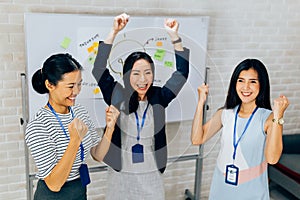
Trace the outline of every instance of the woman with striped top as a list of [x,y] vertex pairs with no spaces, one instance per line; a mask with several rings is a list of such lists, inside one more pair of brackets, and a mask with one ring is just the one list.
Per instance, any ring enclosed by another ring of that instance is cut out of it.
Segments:
[[106,154],[108,150],[116,121],[119,115],[119,111],[113,106],[109,106],[106,110],[106,122],[107,126],[102,139],[96,134],[95,126],[84,107],[80,105],[75,105],[75,100],[81,89],[82,78],[81,75],[82,66],[69,54],[57,54],[49,57],[43,65],[42,69],[37,70],[32,78],[32,84],[35,91],[41,94],[49,93],[48,103],[37,112],[35,119],[27,124],[25,139],[36,164],[38,170],[37,177],[39,179],[35,193],[34,199],[61,199],[66,200],[77,199],[75,200],[87,199],[86,190],[86,185],[90,182],[88,170],[85,159],[89,151],[93,158],[100,162]]

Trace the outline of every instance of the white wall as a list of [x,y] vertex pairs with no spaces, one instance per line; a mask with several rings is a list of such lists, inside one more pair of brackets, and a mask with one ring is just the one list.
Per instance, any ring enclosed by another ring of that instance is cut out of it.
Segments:
[[[23,24],[23,14],[27,12],[70,13],[104,15],[116,15],[124,11],[132,15],[164,15],[168,16],[177,15],[210,15],[210,26],[208,42],[208,65],[210,69],[209,79],[211,91],[209,100],[210,108],[208,118],[219,107],[223,105],[230,76],[233,69],[243,58],[252,57],[257,58],[264,62],[268,69],[271,81],[272,99],[281,94],[288,96],[291,104],[286,113],[285,117],[287,122],[283,129],[285,134],[299,133],[300,129],[300,105],[299,101],[300,95],[300,41],[300,2],[296,0],[252,0],[246,1],[230,0],[224,1],[212,0],[208,1],[188,0],[183,1],[175,0],[130,0],[113,1],[99,0],[14,0],[1,0],[0,5],[0,71],[0,155],[1,159],[0,166],[0,199],[26,199],[26,189],[24,155],[23,128],[20,124],[19,120],[22,115],[22,103],[20,73],[25,72],[26,58]],[[171,164],[164,176],[167,199],[182,199],[185,187],[193,190],[194,161],[184,162]],[[203,178],[201,188],[203,199],[207,197],[213,169],[218,148],[218,143],[205,158],[203,168]],[[189,152],[196,152],[198,147],[191,147],[189,140],[190,122],[183,122],[180,131],[174,134],[179,134],[183,139],[170,145],[170,154],[176,154],[178,147]],[[105,178],[106,172],[92,174],[93,183],[89,188],[89,199],[104,199]],[[208,152],[217,140],[217,136],[205,145],[204,155]],[[168,137],[171,141],[173,137],[172,129],[177,124],[169,124],[168,129],[170,133]]]

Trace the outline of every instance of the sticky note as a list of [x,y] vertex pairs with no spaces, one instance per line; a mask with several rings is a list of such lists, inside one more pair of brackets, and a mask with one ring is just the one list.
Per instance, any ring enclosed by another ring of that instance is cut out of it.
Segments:
[[64,38],[60,45],[62,48],[67,49],[69,46],[71,42],[71,39],[67,37],[64,37]]
[[99,44],[98,42],[94,42],[93,45],[94,48],[98,48]]
[[90,47],[88,47],[87,51],[90,53],[94,51],[94,47],[92,46]]
[[162,61],[165,55],[165,50],[161,49],[157,49],[154,55],[154,59],[159,60],[157,61]]
[[162,41],[158,41],[156,44],[156,46],[160,46],[158,47],[163,46],[163,42]]
[[171,61],[165,61],[164,64],[165,67],[169,67],[172,68],[173,66],[173,62]]
[[95,57],[90,56],[89,58],[88,56],[88,61],[90,64],[94,64],[95,60]]
[[100,88],[98,87],[94,89],[93,92],[95,94],[101,93],[100,92]]

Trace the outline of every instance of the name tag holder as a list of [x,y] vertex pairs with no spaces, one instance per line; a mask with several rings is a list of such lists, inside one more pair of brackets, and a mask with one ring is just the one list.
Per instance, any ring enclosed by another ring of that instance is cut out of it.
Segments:
[[238,184],[239,168],[232,164],[233,165],[227,165],[226,168],[225,183],[237,186]]
[[132,148],[132,163],[140,163],[144,162],[144,154],[143,145],[139,144],[140,137],[140,133],[144,125],[146,117],[146,115],[149,105],[149,103],[148,102],[146,109],[145,108],[142,118],[141,126],[139,120],[139,118],[137,112],[135,112],[136,121],[137,127],[137,144],[133,145]]

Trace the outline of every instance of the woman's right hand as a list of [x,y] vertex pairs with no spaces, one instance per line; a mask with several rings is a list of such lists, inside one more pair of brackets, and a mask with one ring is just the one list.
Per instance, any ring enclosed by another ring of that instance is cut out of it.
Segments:
[[68,129],[70,134],[70,140],[73,139],[79,139],[80,143],[86,134],[88,130],[88,128],[86,124],[81,120],[77,118],[73,118],[75,119],[68,125]]
[[198,90],[198,99],[199,103],[203,104],[204,106],[205,101],[206,101],[209,89],[208,85],[207,85],[203,83],[202,85],[198,87],[197,92]]
[[125,14],[127,13],[123,13],[119,15],[114,18],[113,26],[112,28],[115,34],[116,34],[124,28],[127,24],[129,20],[129,15]]

